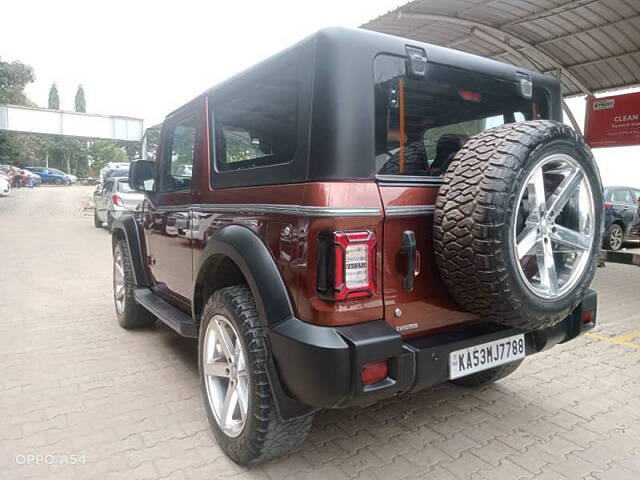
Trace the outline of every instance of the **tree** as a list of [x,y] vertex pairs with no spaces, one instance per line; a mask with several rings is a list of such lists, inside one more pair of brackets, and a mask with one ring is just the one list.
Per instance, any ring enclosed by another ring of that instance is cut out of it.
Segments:
[[[27,97],[24,91],[25,87],[35,79],[33,68],[17,61],[11,62],[5,62],[0,59],[0,104],[9,104],[25,106],[36,106]],[[22,166],[36,162],[40,155],[41,145],[41,138],[36,135],[5,131],[0,131],[0,162]]]
[[29,101],[24,92],[26,85],[34,81],[35,78],[33,70],[31,67],[17,61],[11,62],[5,62],[0,59],[0,103],[5,104],[23,105],[28,106],[33,106],[33,102]]
[[54,82],[50,88],[49,92],[48,101],[48,107],[49,109],[58,110],[60,109],[60,101],[57,86],[55,82]]
[[88,148],[88,154],[92,169],[98,171],[109,162],[125,163],[129,160],[127,155],[124,150],[112,141],[92,141]]
[[85,93],[83,88],[82,85],[79,85],[75,96],[75,111],[84,113],[86,112],[86,108]]

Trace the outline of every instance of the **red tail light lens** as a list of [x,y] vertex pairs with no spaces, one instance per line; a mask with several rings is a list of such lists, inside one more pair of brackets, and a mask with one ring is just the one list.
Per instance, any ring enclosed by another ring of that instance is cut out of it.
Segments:
[[361,374],[362,384],[366,386],[375,384],[380,382],[384,380],[388,377],[388,365],[386,360],[382,361],[372,362],[367,363],[362,366]]
[[611,208],[612,207],[612,203],[608,202],[605,202],[604,205],[604,209],[605,211]]
[[371,230],[343,232],[324,232],[319,235],[318,256],[318,292],[321,297],[332,300],[343,300],[370,296],[374,294],[376,290],[375,274],[376,270],[376,239],[375,232]]
[[112,197],[112,202],[114,205],[122,207],[123,206],[121,197],[117,194],[113,194]]

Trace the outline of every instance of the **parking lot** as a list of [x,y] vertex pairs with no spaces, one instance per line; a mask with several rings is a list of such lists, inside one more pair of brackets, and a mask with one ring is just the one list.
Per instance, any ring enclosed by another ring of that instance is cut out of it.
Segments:
[[118,327],[112,302],[110,238],[106,230],[94,228],[91,216],[84,215],[81,208],[93,187],[73,186],[17,190],[9,197],[0,199],[0,411],[0,479],[38,478],[177,479],[193,478],[310,479],[399,479],[403,478],[511,480],[521,478],[554,479],[640,479],[640,268],[610,264],[599,270],[594,285],[600,296],[598,329],[582,338],[527,360],[514,375],[494,386],[474,391],[446,385],[362,409],[350,409],[317,414],[312,431],[302,449],[284,459],[247,471],[226,459],[209,430],[198,385],[195,341],[181,338],[158,322],[151,330],[126,331]]

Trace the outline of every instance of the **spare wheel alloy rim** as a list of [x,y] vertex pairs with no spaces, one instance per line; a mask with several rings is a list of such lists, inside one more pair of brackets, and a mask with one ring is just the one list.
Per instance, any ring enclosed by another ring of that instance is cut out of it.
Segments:
[[228,436],[234,438],[240,435],[246,423],[249,393],[245,353],[237,331],[231,322],[225,316],[217,314],[208,323],[202,351],[202,367],[208,400],[215,419],[222,431]]
[[585,169],[573,158],[565,154],[552,154],[540,160],[529,174],[519,192],[512,228],[513,250],[518,272],[526,287],[534,294],[545,299],[554,300],[565,296],[581,279],[587,267],[594,241],[596,217],[592,192]]

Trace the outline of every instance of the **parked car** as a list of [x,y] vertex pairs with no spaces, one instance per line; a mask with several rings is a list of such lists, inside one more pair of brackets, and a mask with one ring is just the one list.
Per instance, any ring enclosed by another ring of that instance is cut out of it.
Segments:
[[66,174],[56,170],[44,167],[38,167],[34,166],[32,167],[26,167],[24,168],[39,175],[43,183],[49,183],[59,185],[70,185],[71,181]]
[[10,194],[11,190],[11,183],[10,178],[5,175],[3,174],[5,173],[0,172],[0,196],[5,196]]
[[134,191],[129,187],[128,178],[124,178],[108,178],[101,186],[100,184],[94,193],[94,225],[99,228],[106,224],[108,229],[111,230],[113,221],[125,212],[135,210],[144,198],[144,194]]
[[325,29],[280,54],[207,91],[168,115],[163,123],[157,160],[133,162],[128,176],[132,187],[147,194],[140,210],[115,220],[112,235],[115,310],[123,328],[146,327],[158,319],[183,336],[198,338],[199,377],[207,416],[220,448],[239,465],[255,464],[291,451],[303,441],[319,409],[361,406],[449,381],[466,388],[487,385],[514,372],[526,357],[572,339],[595,327],[597,295],[588,288],[597,268],[602,220],[602,185],[591,153],[581,137],[563,123],[560,86],[552,77],[433,45],[364,30]]
[[111,162],[101,169],[100,174],[100,183],[104,182],[107,177],[118,177],[127,176],[128,174],[130,163],[121,163]]
[[72,174],[64,172],[58,169],[52,168],[49,169],[52,171],[61,174],[68,178],[69,182],[69,184],[75,183],[76,182],[78,177]]
[[631,187],[617,186],[613,186],[604,188],[604,225],[603,248],[609,250],[620,250],[626,241],[640,240],[640,189]]
[[34,172],[32,172],[26,169],[22,169],[23,177],[23,186],[26,186],[30,188],[36,187],[42,184],[42,180],[40,176]]
[[0,171],[6,174],[10,179],[13,182],[17,181],[11,176],[11,170],[18,171],[19,175],[20,186],[29,187],[33,187],[38,185],[41,183],[41,179],[38,176],[34,177],[35,174],[25,169],[22,169],[18,167],[6,164],[0,164]]

